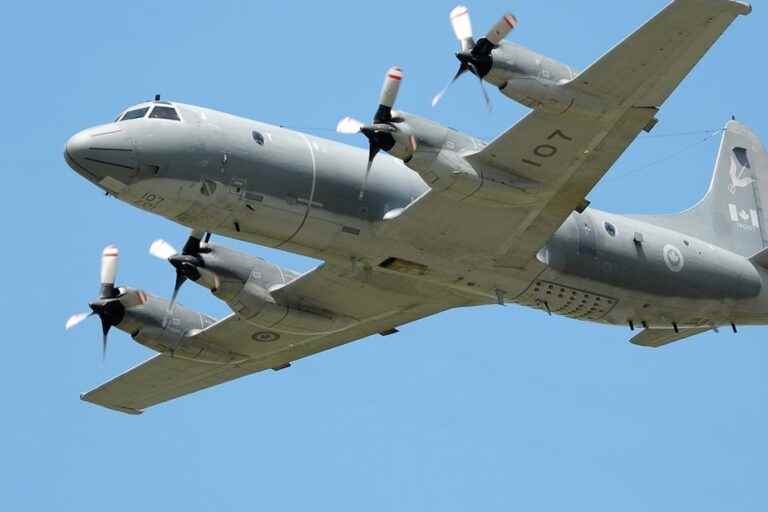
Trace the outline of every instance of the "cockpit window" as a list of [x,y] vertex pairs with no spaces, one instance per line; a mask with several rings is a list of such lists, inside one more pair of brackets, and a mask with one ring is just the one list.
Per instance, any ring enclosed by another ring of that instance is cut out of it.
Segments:
[[180,121],[178,114],[174,108],[165,106],[155,106],[152,111],[149,117],[152,118]]
[[120,120],[123,121],[135,119],[143,118],[149,109],[149,107],[144,107],[138,109],[130,110],[124,114]]

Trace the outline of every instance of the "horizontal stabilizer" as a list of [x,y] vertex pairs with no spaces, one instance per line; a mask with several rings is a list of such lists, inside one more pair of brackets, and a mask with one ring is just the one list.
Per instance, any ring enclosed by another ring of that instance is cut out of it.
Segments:
[[768,270],[768,248],[766,248],[757,253],[750,258],[750,260],[754,265],[762,267]]
[[702,327],[704,328],[680,329],[677,332],[672,329],[646,329],[631,339],[630,342],[636,345],[647,347],[656,348],[694,336],[711,330],[711,327]]

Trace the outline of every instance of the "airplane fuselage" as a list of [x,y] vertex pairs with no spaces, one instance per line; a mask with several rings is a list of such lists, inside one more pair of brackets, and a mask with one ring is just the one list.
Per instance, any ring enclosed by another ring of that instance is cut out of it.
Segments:
[[[609,214],[591,208],[571,215],[541,251],[523,268],[500,267],[472,253],[458,259],[455,255],[425,254],[417,239],[407,239],[386,228],[405,207],[430,190],[427,182],[397,159],[384,154],[375,160],[365,196],[359,194],[368,153],[362,149],[303,133],[194,106],[175,104],[181,120],[140,118],[101,126],[78,133],[67,144],[67,159],[74,170],[120,200],[183,225],[324,260],[362,273],[375,268],[384,272],[410,271],[382,264],[394,260],[415,264],[415,279],[429,280],[467,295],[467,304],[486,304],[504,300],[579,319],[614,324],[667,328],[709,325],[766,323],[765,272],[746,258],[689,235],[646,222],[641,218]],[[482,148],[484,142],[452,131],[451,136],[468,150]]]

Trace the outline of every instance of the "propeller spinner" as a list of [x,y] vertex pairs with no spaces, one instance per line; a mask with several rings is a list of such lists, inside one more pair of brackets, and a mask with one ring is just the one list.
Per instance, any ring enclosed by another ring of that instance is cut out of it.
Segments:
[[339,121],[336,129],[338,133],[349,134],[361,133],[369,140],[369,150],[368,161],[364,178],[359,195],[359,199],[363,200],[368,179],[374,159],[381,150],[388,151],[394,147],[396,142],[392,134],[399,130],[395,125],[399,120],[392,118],[392,108],[396,100],[403,77],[402,70],[398,67],[392,67],[387,71],[381,91],[378,108],[371,124],[367,125],[351,117],[346,117]]
[[119,252],[117,246],[109,245],[103,251],[101,261],[101,283],[99,297],[96,301],[89,304],[91,312],[72,315],[65,324],[65,329],[69,330],[82,322],[87,318],[95,315],[100,318],[102,329],[102,358],[106,357],[107,343],[107,335],[112,326],[118,325],[123,319],[125,312],[125,307],[119,299],[120,291],[114,286],[116,277]]
[[482,79],[487,75],[492,66],[491,53],[501,42],[518,24],[516,17],[510,13],[506,13],[493,26],[485,36],[475,43],[468,8],[460,5],[452,10],[449,17],[454,33],[460,44],[460,51],[455,54],[460,63],[459,68],[446,87],[435,96],[432,101],[432,107],[437,105],[453,83],[468,70],[478,77],[486,106],[490,111],[491,103]]
[[200,255],[203,250],[201,242],[205,240],[206,244],[210,239],[210,233],[205,234],[205,238],[203,238],[204,233],[201,231],[193,230],[180,253],[170,244],[164,240],[160,239],[153,242],[150,247],[150,254],[160,259],[169,261],[176,270],[176,275],[172,297],[168,307],[168,311],[172,310],[181,287],[188,278],[196,281],[201,278],[200,267],[204,266]]

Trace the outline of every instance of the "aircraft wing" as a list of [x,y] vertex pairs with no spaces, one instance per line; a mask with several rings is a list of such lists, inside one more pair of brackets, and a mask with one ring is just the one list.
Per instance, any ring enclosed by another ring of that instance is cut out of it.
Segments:
[[473,164],[488,165],[507,170],[518,176],[539,182],[543,185],[533,193],[535,200],[521,206],[517,212],[518,221],[511,225],[513,238],[496,260],[497,266],[523,268],[574,210],[585,204],[585,197],[656,114],[657,108],[633,107],[613,115],[609,115],[597,120],[577,115],[559,115],[542,111],[533,112],[478,153],[466,157]]
[[611,99],[620,104],[630,100],[634,106],[660,106],[733,21],[739,15],[748,15],[751,11],[751,6],[743,2],[728,0],[675,0],[642,27],[598,60],[573,80],[572,85],[592,95]]
[[[266,369],[280,370],[289,366],[291,362],[328,349],[375,334],[395,334],[397,327],[447,309],[467,304],[467,299],[444,292],[437,293],[424,284],[397,282],[398,276],[370,275],[371,271],[359,274],[352,268],[347,276],[343,268],[326,265],[304,275],[272,293],[279,300],[288,300],[295,306],[319,308],[349,317],[349,324],[333,332],[317,335],[295,334],[255,326],[232,314],[194,335],[216,345],[235,348],[250,359],[238,364],[228,365],[205,364],[164,355],[157,355],[125,373],[82,395],[83,400],[125,413],[139,414],[146,408]],[[387,283],[392,291],[377,287],[382,283]]]
[[476,169],[491,168],[528,183],[539,184],[524,192],[512,190],[506,207],[486,208],[464,201],[461,208],[456,208],[456,201],[431,192],[412,204],[398,217],[385,223],[385,233],[392,232],[425,248],[454,259],[466,257],[477,263],[481,247],[494,266],[524,268],[574,209],[584,206],[587,195],[644,128],[652,123],[660,106],[738,14],[747,14],[751,8],[745,4],[728,0],[676,0],[632,35],[592,65],[567,85],[605,105],[604,113],[587,115],[574,109],[562,114],[541,109],[532,112],[481,150],[464,156]]
[[81,399],[114,410],[130,414],[141,414],[147,407],[238,378],[257,371],[246,366],[227,366],[198,363],[162,354],[158,354],[130,370],[81,395]]

